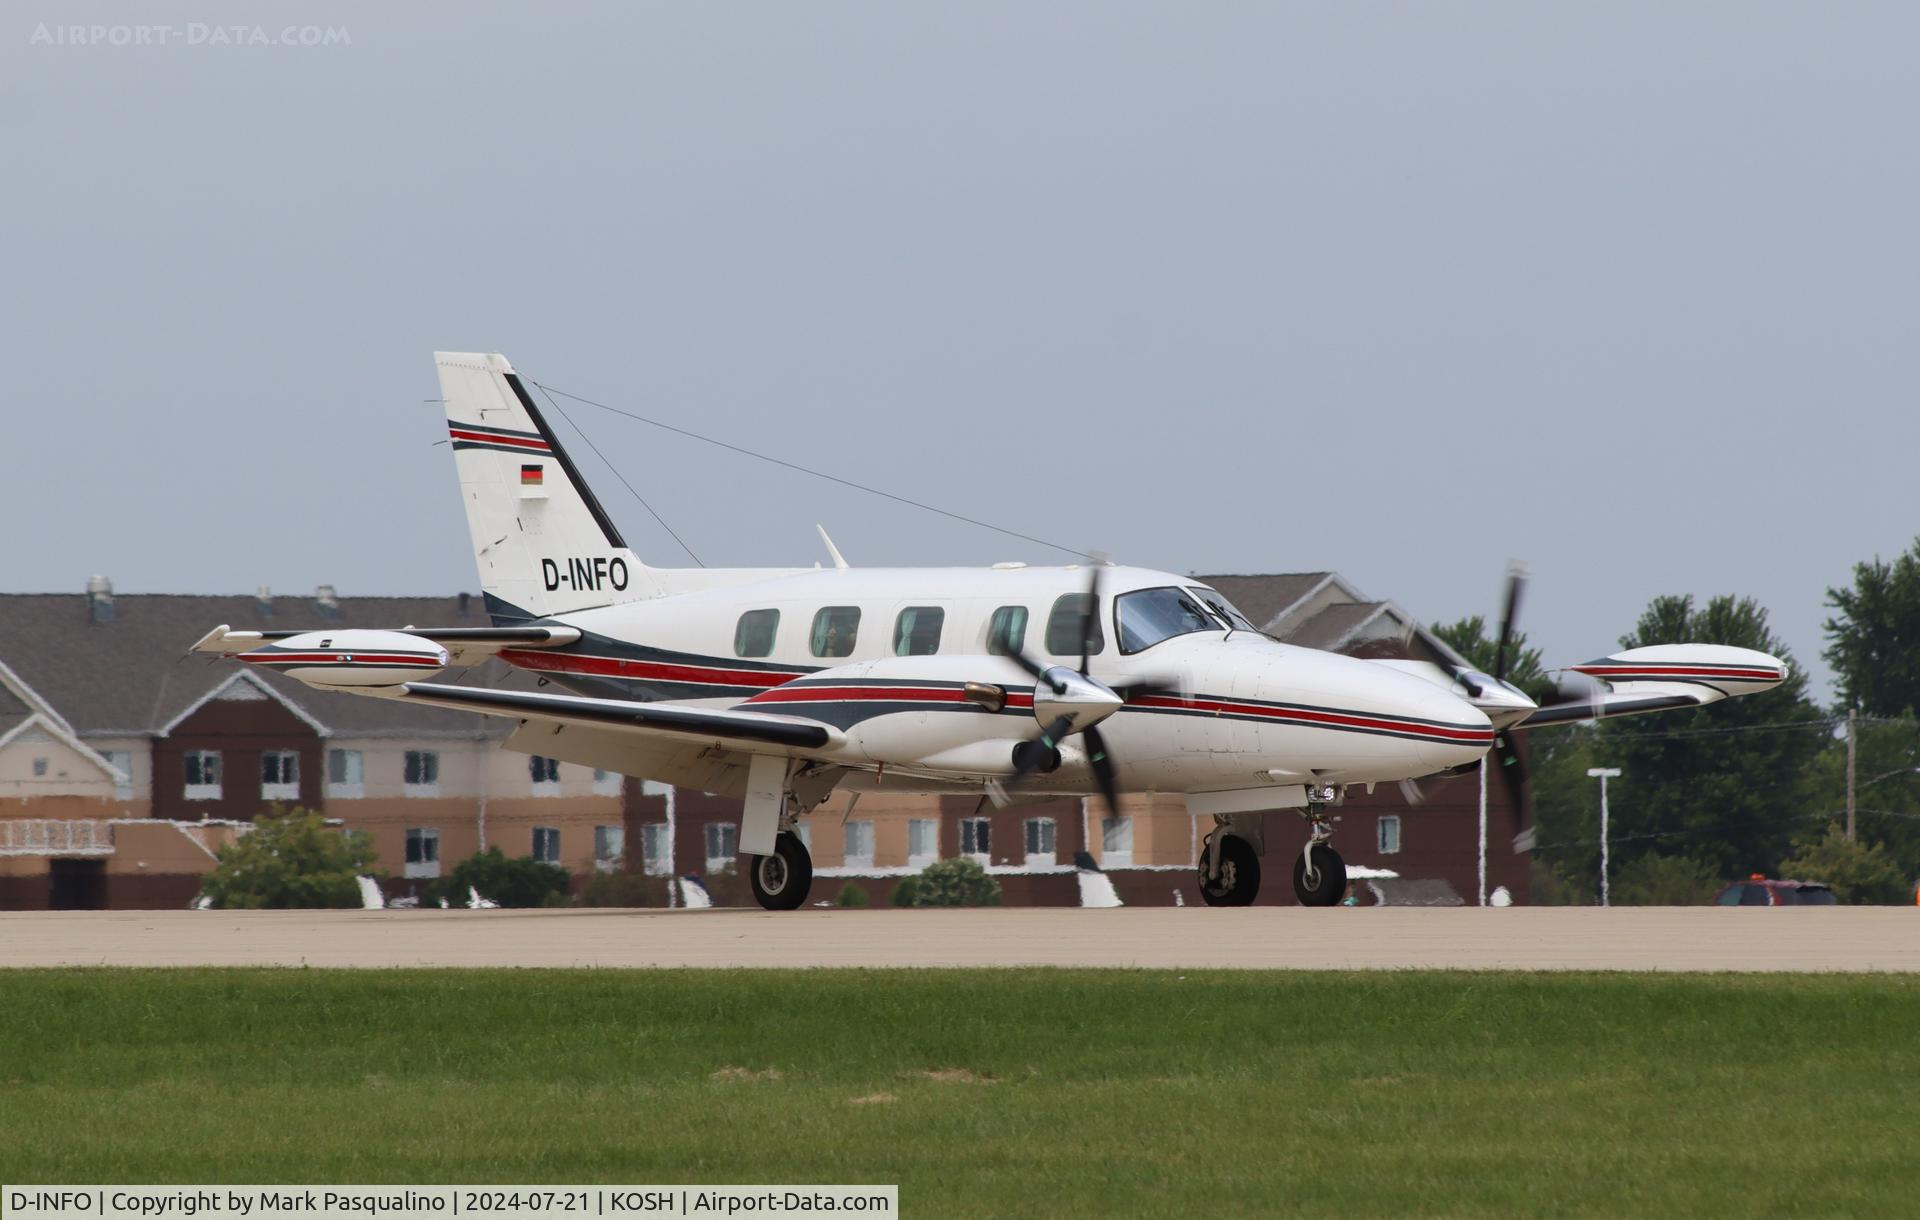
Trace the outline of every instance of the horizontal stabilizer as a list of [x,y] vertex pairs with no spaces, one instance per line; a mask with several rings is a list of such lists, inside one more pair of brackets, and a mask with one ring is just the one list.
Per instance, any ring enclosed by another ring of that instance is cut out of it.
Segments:
[[[442,646],[448,655],[447,665],[466,666],[476,664],[506,648],[534,650],[564,647],[580,640],[581,632],[576,628],[556,625],[494,628],[384,628],[389,634],[404,634]],[[264,644],[315,634],[327,634],[312,630],[236,631],[222,624],[197,641],[188,651],[233,655],[246,652]]]

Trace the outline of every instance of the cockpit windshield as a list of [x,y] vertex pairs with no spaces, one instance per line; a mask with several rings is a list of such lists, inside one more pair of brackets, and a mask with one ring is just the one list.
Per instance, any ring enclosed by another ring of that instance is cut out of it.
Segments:
[[1139,653],[1173,636],[1222,628],[1186,591],[1177,588],[1164,587],[1131,592],[1116,598],[1116,617],[1122,654]]
[[1204,587],[1195,587],[1187,590],[1202,601],[1235,629],[1253,631],[1259,631],[1249,619],[1218,592]]

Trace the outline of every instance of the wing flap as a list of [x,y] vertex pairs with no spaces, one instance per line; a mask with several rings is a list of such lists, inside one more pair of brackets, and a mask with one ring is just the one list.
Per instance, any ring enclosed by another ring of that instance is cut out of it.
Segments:
[[405,683],[379,696],[509,718],[599,727],[727,746],[753,753],[810,754],[829,752],[846,742],[843,733],[826,724],[797,717],[546,693],[476,688],[430,683]]

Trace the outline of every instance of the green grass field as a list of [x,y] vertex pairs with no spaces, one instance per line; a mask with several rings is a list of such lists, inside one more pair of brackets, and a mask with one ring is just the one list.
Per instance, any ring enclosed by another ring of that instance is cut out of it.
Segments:
[[0,972],[0,1182],[615,1183],[900,1182],[903,1215],[1911,1214],[1920,1204],[1920,977],[1214,973],[1066,971],[575,972],[178,971]]

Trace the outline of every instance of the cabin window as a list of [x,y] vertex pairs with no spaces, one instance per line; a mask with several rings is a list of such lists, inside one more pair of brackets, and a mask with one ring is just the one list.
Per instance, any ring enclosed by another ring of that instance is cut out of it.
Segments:
[[1220,630],[1220,624],[1181,589],[1168,587],[1135,591],[1120,596],[1115,603],[1121,654],[1136,654],[1175,636],[1204,631]]
[[758,609],[745,612],[739,620],[736,630],[734,645],[736,656],[746,658],[757,658],[770,656],[773,650],[780,615],[778,609]]
[[811,651],[813,656],[823,658],[838,658],[850,656],[854,650],[861,613],[858,607],[839,606],[822,608],[815,616],[811,634]]
[[1383,815],[1377,821],[1377,849],[1380,854],[1397,854],[1401,849],[1401,831],[1400,818],[1396,815]]
[[[1054,603],[1046,625],[1045,644],[1047,652],[1058,657],[1079,657],[1083,650],[1090,656],[1104,651],[1104,635],[1099,619],[1097,603],[1086,592],[1062,595]],[[1083,621],[1086,625],[1086,636],[1084,642],[1081,637]],[[1088,613],[1090,605],[1093,613]]]
[[1028,620],[1028,609],[1023,606],[1004,606],[995,610],[991,618],[987,635],[987,652],[991,655],[1015,655],[1023,649]]
[[901,611],[897,617],[892,648],[896,656],[929,655],[938,652],[945,611],[939,607],[910,607]]

